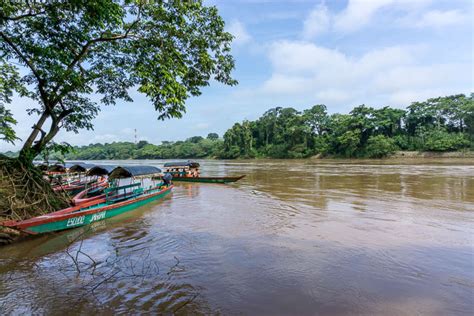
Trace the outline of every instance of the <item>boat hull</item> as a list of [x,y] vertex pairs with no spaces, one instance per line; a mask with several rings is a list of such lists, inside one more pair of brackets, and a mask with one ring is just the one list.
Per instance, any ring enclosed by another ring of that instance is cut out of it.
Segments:
[[105,190],[108,186],[109,185],[107,181],[104,181],[100,183],[91,188],[87,189],[84,190],[75,195],[72,199],[72,204],[77,206],[80,205],[94,201],[102,200],[102,198],[105,202],[105,193],[98,194],[94,196],[87,197],[88,193],[89,195],[92,190],[102,189],[100,190]]
[[23,224],[20,222],[15,225],[9,225],[29,234],[39,234],[69,229],[83,226],[128,212],[153,201],[163,198],[171,192],[172,186],[158,192],[117,203],[108,205],[104,203],[99,205],[94,209],[68,214],[64,214],[58,218],[44,216],[38,219],[36,223]]
[[236,182],[246,176],[244,174],[243,176],[235,177],[176,177],[171,180],[174,182],[191,182],[210,183],[229,183]]

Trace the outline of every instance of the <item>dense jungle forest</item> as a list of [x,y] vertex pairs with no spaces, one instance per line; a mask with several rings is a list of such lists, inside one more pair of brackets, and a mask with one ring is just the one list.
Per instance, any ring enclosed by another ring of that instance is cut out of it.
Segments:
[[422,102],[414,102],[405,109],[387,107],[375,108],[362,105],[356,107],[348,114],[329,114],[325,105],[319,104],[303,111],[298,111],[290,107],[278,107],[267,110],[258,120],[235,123],[221,138],[215,133],[210,133],[207,137],[195,136],[182,141],[171,142],[166,140],[160,145],[154,145],[142,140],[137,143],[127,142],[118,142],[75,147],[67,154],[52,153],[46,158],[55,159],[59,158],[87,160],[100,159],[158,159],[181,158],[203,158],[208,157],[225,159],[248,158],[304,158],[316,155],[347,158],[382,158],[390,155],[399,150],[444,152],[474,149],[474,93],[469,96],[461,94],[445,97],[432,98]]

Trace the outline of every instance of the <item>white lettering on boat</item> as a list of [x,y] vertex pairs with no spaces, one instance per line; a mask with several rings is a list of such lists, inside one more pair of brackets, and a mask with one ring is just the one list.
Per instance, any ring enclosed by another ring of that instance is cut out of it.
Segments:
[[91,219],[91,222],[98,221],[104,219],[105,219],[106,211],[102,211],[102,212],[94,214]]
[[69,218],[67,222],[67,227],[80,225],[84,223],[85,217],[86,216],[81,216],[77,217]]

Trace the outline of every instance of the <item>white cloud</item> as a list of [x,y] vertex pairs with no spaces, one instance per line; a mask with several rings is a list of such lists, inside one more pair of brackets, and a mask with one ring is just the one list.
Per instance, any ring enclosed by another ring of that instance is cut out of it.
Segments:
[[329,30],[331,19],[330,13],[327,8],[324,4],[320,4],[314,8],[307,17],[304,22],[303,31],[303,39],[312,39],[316,37],[316,36]]
[[318,92],[315,94],[315,98],[320,102],[332,104],[337,103],[339,104],[351,100],[352,97],[350,92],[348,91],[343,90],[339,89],[327,89]]
[[195,125],[194,128],[198,130],[206,130],[211,126],[207,123],[199,123]]
[[120,141],[122,140],[123,141],[118,135],[112,134],[97,134],[99,135],[95,135],[92,139],[85,143],[108,143]]
[[250,35],[247,31],[245,27],[241,22],[237,20],[233,20],[228,27],[227,30],[229,32],[235,37],[233,41],[233,44],[238,45],[242,45],[247,43],[251,40],[251,36]]
[[370,22],[373,17],[378,10],[388,5],[393,4],[396,0],[349,0],[347,7],[339,14],[335,18],[335,25],[334,25],[337,30],[347,32],[356,30],[361,28]]
[[348,55],[337,50],[321,47],[309,42],[299,41],[279,41],[271,45],[268,54],[272,65],[273,73],[262,85],[261,90],[264,94],[298,96],[302,94],[307,94],[313,96],[315,102],[326,102],[332,105],[354,104],[360,100],[383,100],[380,102],[394,102],[390,105],[406,105],[411,101],[418,100],[413,96],[432,96],[463,92],[467,92],[471,89],[469,69],[470,65],[458,63],[432,63],[426,64],[425,53],[430,53],[426,46],[396,46],[374,49],[359,57]]
[[450,26],[460,24],[466,23],[469,19],[468,14],[463,14],[460,10],[450,10],[446,11],[432,10],[424,13],[415,25],[419,27],[433,27],[438,28]]
[[312,82],[311,77],[306,78],[302,76],[293,76],[286,74],[276,73],[271,76],[272,77],[263,84],[263,91],[269,93],[287,94],[302,93],[307,91],[309,86],[311,86]]
[[134,135],[135,133],[135,129],[127,127],[128,128],[123,128],[120,132],[122,133],[120,134],[131,136],[129,135]]
[[[307,40],[312,39],[325,32],[330,31],[347,33],[357,31],[368,25],[377,18],[384,23],[395,23],[391,18],[391,14],[401,14],[405,16],[399,20],[409,20],[409,24],[413,25],[418,23],[419,14],[432,0],[419,0],[415,1],[409,0],[349,0],[347,5],[340,13],[331,13],[323,3],[316,6],[309,14],[305,20],[302,33],[302,37]],[[421,22],[427,24],[442,24],[446,25],[451,24],[453,20],[457,20],[460,16],[459,12],[455,11],[439,12],[441,11],[431,11],[424,15]],[[382,14],[383,9],[387,11]]]

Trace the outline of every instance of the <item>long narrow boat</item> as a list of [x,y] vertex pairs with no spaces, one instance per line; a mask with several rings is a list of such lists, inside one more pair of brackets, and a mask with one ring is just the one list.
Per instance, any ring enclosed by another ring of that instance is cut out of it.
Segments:
[[97,200],[99,200],[105,198],[105,192],[106,188],[110,185],[109,184],[104,178],[104,180],[95,185],[80,192],[72,198],[72,204],[75,205],[79,205]]
[[170,173],[173,177],[172,181],[179,182],[190,182],[213,183],[230,183],[235,182],[245,177],[245,175],[237,176],[213,177],[208,176],[204,177],[200,175],[200,169],[199,171],[200,164],[197,162],[187,160],[189,161],[169,162],[164,164],[165,173]]
[[240,175],[242,176],[230,177],[201,177],[203,176],[195,177],[173,177],[172,181],[179,182],[191,182],[212,183],[230,183],[235,182],[245,177],[245,175]]
[[1,223],[0,225],[17,229],[29,234],[37,234],[58,231],[82,226],[119,215],[137,208],[150,202],[156,200],[163,198],[171,192],[173,185],[165,188],[157,187],[143,191],[143,193],[135,197],[124,199],[123,201],[110,203],[109,201],[99,200],[66,209],[56,212],[22,221],[9,221]]
[[[48,214],[21,221],[9,221],[1,222],[0,226],[10,227],[24,232],[30,234],[38,234],[64,230],[79,227],[119,215],[137,208],[150,202],[164,197],[170,193],[173,187],[172,185],[167,187],[160,184],[145,190],[141,187],[141,183],[133,183],[128,185],[115,187],[106,189],[106,197],[102,199],[72,207]],[[138,167],[116,167],[117,179],[123,176],[132,177],[136,175],[154,174],[162,171],[157,168],[153,167],[146,169]],[[112,177],[115,170],[111,173]],[[123,189],[123,193],[119,192]]]
[[94,185],[97,183],[97,179],[90,179],[92,180],[76,181],[72,182],[68,184],[60,184],[53,187],[54,192],[55,191],[62,191],[67,193],[73,196],[87,188],[89,186]]

